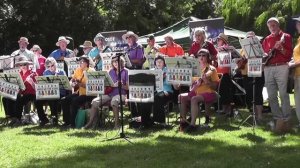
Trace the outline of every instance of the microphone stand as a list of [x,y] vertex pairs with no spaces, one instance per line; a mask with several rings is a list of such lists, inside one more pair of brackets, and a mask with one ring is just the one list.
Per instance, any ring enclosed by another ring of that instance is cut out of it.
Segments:
[[118,61],[118,85],[119,97],[120,101],[119,102],[120,106],[119,110],[120,108],[121,118],[121,129],[120,136],[116,138],[109,139],[106,141],[109,141],[119,139],[124,139],[130,143],[132,144],[132,143],[125,134],[124,131],[124,116],[123,109],[122,92],[122,87],[121,72],[121,68],[120,57],[124,55],[123,53],[117,53]]

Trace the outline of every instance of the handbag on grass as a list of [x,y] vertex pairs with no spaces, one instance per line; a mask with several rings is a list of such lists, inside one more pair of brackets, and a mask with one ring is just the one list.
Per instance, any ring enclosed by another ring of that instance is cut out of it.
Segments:
[[86,124],[87,114],[87,110],[83,109],[79,109],[76,116],[75,123],[75,127],[77,128],[81,128]]

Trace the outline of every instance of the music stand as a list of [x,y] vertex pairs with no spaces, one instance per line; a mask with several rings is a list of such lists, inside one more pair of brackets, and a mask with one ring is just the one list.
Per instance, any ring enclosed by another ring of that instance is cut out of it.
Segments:
[[[240,43],[242,47],[246,54],[246,58],[248,58],[248,72],[248,77],[253,77],[252,86],[252,92],[253,97],[252,106],[252,113],[250,113],[248,117],[247,117],[242,121],[240,122],[239,127],[240,129],[240,126],[246,123],[250,125],[252,125],[251,124],[246,122],[252,117],[252,124],[253,133],[255,134],[256,121],[255,104],[255,91],[256,77],[261,77],[262,73],[262,57],[264,53],[264,52],[260,43],[257,37],[249,37],[251,38],[246,38],[242,40],[240,40]],[[251,63],[251,61],[255,62],[256,61],[260,70],[259,73],[253,74],[252,72],[250,75],[249,70],[250,69],[249,65],[253,65]]]
[[201,72],[201,68],[198,60],[192,57],[165,57],[165,62],[167,67],[170,68],[190,68],[194,71],[192,71],[192,76],[199,77],[200,77],[202,76]]
[[77,62],[77,57],[72,57],[68,58],[64,58],[64,60],[67,66],[67,73],[68,71],[67,75],[70,79],[71,78],[73,74],[76,69],[77,68],[79,67],[78,60]]
[[20,73],[14,73],[10,74],[0,73],[0,80],[1,80],[11,83],[18,85],[21,90],[25,90],[26,88],[22,79]]
[[58,76],[52,75],[48,75],[44,76],[37,76],[36,79],[37,83],[59,83],[59,85],[60,89],[71,90],[72,90],[72,88],[70,84],[67,76],[63,75],[56,75]]
[[100,96],[100,104],[99,102],[100,113],[102,116],[103,112],[102,95],[106,94],[105,93],[105,87],[108,86],[113,86],[113,81],[107,71],[94,71],[92,72],[85,72],[85,76],[87,77],[86,89],[87,93],[86,94],[91,96],[98,95]]

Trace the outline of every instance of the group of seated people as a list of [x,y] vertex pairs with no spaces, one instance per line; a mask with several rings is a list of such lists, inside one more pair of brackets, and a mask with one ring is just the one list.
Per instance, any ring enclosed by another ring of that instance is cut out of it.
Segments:
[[[49,120],[46,115],[43,107],[46,103],[49,105],[54,124],[57,125],[59,117],[59,110],[62,109],[63,126],[75,127],[75,120],[78,110],[85,104],[90,102],[89,119],[84,128],[88,129],[94,127],[98,117],[99,107],[103,105],[111,106],[114,117],[115,128],[120,128],[119,115],[119,107],[120,99],[118,87],[118,73],[121,72],[121,87],[122,101],[126,102],[129,87],[128,80],[128,69],[149,69],[151,64],[149,60],[145,59],[145,55],[155,55],[154,63],[155,69],[159,69],[163,71],[163,91],[155,92],[154,103],[128,103],[131,113],[131,118],[141,116],[142,125],[146,127],[152,126],[155,123],[165,124],[165,112],[164,105],[178,96],[178,102],[180,105],[180,129],[184,131],[192,131],[196,130],[195,122],[199,113],[199,103],[203,103],[205,108],[205,124],[209,124],[210,120],[210,106],[217,101],[218,97],[217,89],[220,81],[218,73],[222,72],[223,76],[230,78],[230,68],[216,68],[217,64],[217,53],[228,46],[228,37],[222,33],[217,37],[218,49],[214,47],[213,43],[207,40],[204,29],[199,29],[194,32],[195,38],[188,55],[199,61],[202,77],[193,77],[193,83],[190,89],[185,86],[169,83],[166,79],[167,66],[165,61],[165,57],[182,57],[185,55],[182,47],[174,41],[171,35],[165,36],[166,45],[161,47],[155,43],[155,37],[151,35],[148,39],[148,45],[144,50],[143,46],[137,43],[138,37],[135,33],[129,31],[121,37],[127,42],[128,47],[125,49],[132,65],[131,67],[126,67],[124,58],[120,57],[120,72],[118,64],[118,57],[111,58],[111,70],[108,72],[114,83],[109,92],[104,95],[98,96],[90,96],[86,94],[86,85],[87,79],[84,73],[102,69],[102,62],[99,53],[107,52],[111,52],[111,49],[105,45],[105,38],[101,33],[97,34],[94,39],[96,45],[94,48],[91,41],[85,41],[82,46],[84,52],[83,56],[78,57],[78,64],[80,65],[74,72],[70,80],[73,89],[72,94],[71,92],[60,88],[60,99],[56,100],[36,100],[35,95],[35,90],[36,76],[51,75],[66,75],[65,70],[57,67],[58,63],[68,57],[73,57],[77,54],[66,47],[70,41],[61,35],[56,44],[59,48],[53,52],[46,58],[41,55],[42,50],[38,45],[34,45],[30,52],[27,48],[29,42],[26,37],[21,37],[18,42],[20,49],[14,52],[22,56],[16,58],[15,66],[19,67],[21,76],[24,82],[26,89],[19,92],[17,99],[13,100],[7,98],[3,98],[3,103],[6,115],[11,118],[11,125],[20,125],[23,108],[29,101],[33,101],[40,120],[40,125],[48,124]],[[224,105],[223,109],[226,114],[231,112],[230,106],[231,98],[227,90],[231,88],[230,79],[228,83],[224,82],[225,88],[223,93],[219,93],[225,99],[222,104]],[[178,94],[178,90],[188,92]],[[187,119],[187,115],[190,110],[190,119]]]

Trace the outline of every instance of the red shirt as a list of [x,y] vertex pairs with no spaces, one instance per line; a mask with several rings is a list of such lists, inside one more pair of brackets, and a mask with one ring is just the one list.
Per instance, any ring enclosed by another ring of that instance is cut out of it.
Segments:
[[159,52],[163,54],[170,56],[168,57],[182,56],[184,55],[184,51],[183,48],[179,45],[175,43],[174,42],[172,46],[169,46],[165,45],[159,49]]
[[[207,49],[213,58],[213,60],[217,59],[215,57],[217,54],[218,53],[216,49],[212,43],[208,41],[206,41],[207,46],[204,46],[203,48]],[[189,55],[194,54],[192,55],[196,55],[201,48],[202,46],[200,46],[200,44],[195,41],[196,42],[193,42],[191,47],[189,51]]]
[[[274,56],[270,59],[268,63],[270,64],[283,63],[289,62],[291,60],[292,52],[292,39],[290,35],[286,33],[284,33],[284,42],[282,45],[285,51],[285,54],[284,54],[279,50],[275,50]],[[278,34],[279,35],[273,35],[271,34],[265,38],[262,44],[263,49],[265,53],[268,53],[274,46],[277,41],[280,41],[281,38],[283,33],[281,30]]]
[[38,55],[38,60],[40,68],[36,70],[37,75],[39,76],[43,76],[43,72],[45,71],[45,62],[46,58],[44,56],[40,55],[39,57]]
[[35,89],[35,82],[36,84],[35,76],[36,76],[38,75],[30,70],[29,70],[23,74],[23,73],[21,70],[20,73],[21,77],[24,83],[26,89],[25,90],[20,92],[20,94],[34,94],[34,95],[36,94]]

